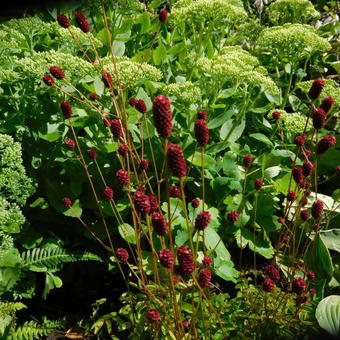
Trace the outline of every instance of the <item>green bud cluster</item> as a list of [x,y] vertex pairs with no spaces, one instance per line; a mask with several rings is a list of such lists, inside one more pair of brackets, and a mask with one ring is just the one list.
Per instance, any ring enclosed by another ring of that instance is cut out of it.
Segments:
[[176,96],[179,101],[186,105],[189,104],[193,104],[199,102],[201,99],[201,93],[200,88],[189,81],[186,81],[188,82],[170,84],[163,87],[162,92],[166,95],[172,96]]
[[[275,111],[279,111],[281,115],[281,117],[283,124],[283,129],[287,132],[293,136],[294,136],[303,132],[307,121],[307,117],[298,113],[288,113],[284,110],[274,110],[271,112]],[[309,120],[306,131],[310,131],[313,127],[311,120]]]
[[267,8],[267,13],[270,21],[275,25],[281,25],[287,23],[306,23],[312,19],[319,17],[320,15],[318,11],[316,11],[312,3],[308,0],[277,0],[271,3]]

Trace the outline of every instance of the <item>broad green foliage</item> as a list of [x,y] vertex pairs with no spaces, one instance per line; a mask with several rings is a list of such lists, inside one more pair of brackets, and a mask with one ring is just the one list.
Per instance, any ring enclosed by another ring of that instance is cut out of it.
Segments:
[[312,19],[319,17],[320,15],[315,9],[312,3],[308,0],[276,0],[267,7],[267,11],[270,21],[275,25],[281,25],[287,23],[306,23]]
[[318,305],[316,312],[316,317],[320,326],[324,329],[334,337],[338,337],[340,334],[340,296],[336,295],[330,295],[321,301]]

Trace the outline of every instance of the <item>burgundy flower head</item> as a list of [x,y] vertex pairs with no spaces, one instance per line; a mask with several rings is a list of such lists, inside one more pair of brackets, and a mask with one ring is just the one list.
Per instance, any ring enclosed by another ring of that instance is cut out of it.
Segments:
[[207,256],[204,256],[203,260],[202,261],[203,266],[206,267],[210,267],[212,265],[212,261],[211,257]]
[[283,217],[279,217],[277,221],[282,224],[286,221],[285,220]]
[[239,216],[239,213],[236,211],[229,211],[227,214],[227,220],[231,223],[233,224],[234,223],[238,220]]
[[323,202],[321,200],[317,200],[313,202],[312,207],[312,215],[314,219],[319,219],[321,216],[323,212],[324,207],[323,206]]
[[195,264],[192,252],[189,246],[185,245],[183,245],[177,248],[177,256],[179,263],[179,268],[180,272],[184,275],[190,275],[195,269]]
[[54,86],[55,82],[53,78],[48,74],[45,74],[42,79],[43,81],[46,85],[52,87],[50,86]]
[[151,210],[151,206],[150,201],[148,195],[146,195],[145,191],[139,190],[135,192],[133,196],[133,200],[136,210],[140,213],[144,215],[149,214]]
[[202,120],[206,120],[207,116],[207,111],[205,110],[199,110],[197,114],[197,118]]
[[183,153],[182,149],[179,145],[175,144],[169,144],[168,147],[167,153],[168,163],[170,168],[175,176],[180,178],[186,176],[186,170],[187,172],[186,164]]
[[57,21],[60,26],[64,28],[68,28],[71,24],[70,21],[66,15],[62,14],[61,14],[57,16]]
[[117,258],[119,261],[124,263],[128,262],[129,258],[129,254],[127,250],[123,248],[118,248],[115,253]]
[[175,262],[174,255],[172,251],[168,249],[163,249],[158,252],[158,255],[160,262],[164,267],[169,268],[173,268]]
[[91,32],[90,31],[90,26],[86,18],[82,12],[77,11],[75,14],[76,22],[80,29],[85,33]]
[[204,230],[209,225],[211,218],[211,214],[207,211],[201,211],[197,216],[195,220],[195,226],[196,230]]
[[65,76],[64,72],[63,71],[60,67],[56,66],[51,66],[49,70],[52,76],[57,79],[60,80],[64,78]]
[[312,100],[316,100],[320,95],[324,87],[325,83],[324,79],[320,78],[314,80],[310,89],[308,93],[309,98]]
[[151,211],[155,211],[159,210],[159,204],[157,196],[153,195],[148,195],[150,202],[151,207]]
[[76,145],[75,141],[73,139],[69,138],[68,137],[65,141],[65,146],[69,148],[70,149],[74,149],[74,148]]
[[89,98],[90,100],[94,101],[98,99],[99,97],[99,95],[95,93],[90,93]]
[[155,309],[149,309],[147,313],[147,317],[148,321],[152,323],[156,323],[160,321],[161,317],[161,315],[159,311]]
[[305,137],[302,135],[298,135],[300,136],[295,137],[294,141],[297,146],[300,147],[304,145],[305,143]]
[[264,183],[262,178],[257,178],[255,181],[254,185],[255,189],[255,190],[259,190],[263,187]]
[[97,152],[93,149],[89,149],[88,148],[87,153],[92,160],[93,158],[93,160],[97,158]]
[[324,136],[317,144],[316,149],[316,153],[318,154],[322,154],[326,152],[330,148],[336,144],[336,138],[333,136]]
[[319,108],[315,109],[317,110],[314,110],[312,118],[313,122],[313,125],[316,130],[317,130],[321,129],[324,125],[326,118],[326,113],[323,109]]
[[296,198],[296,193],[293,191],[289,191],[287,195],[287,200],[290,202],[294,201]]
[[116,172],[116,176],[117,180],[121,186],[127,186],[130,182],[130,178],[129,174],[126,170],[122,169],[121,169]]
[[316,294],[316,290],[313,288],[311,288],[309,292],[310,292],[311,295],[315,295]]
[[134,107],[136,105],[137,101],[137,99],[133,97],[132,96],[129,100],[129,102],[130,106]]
[[199,204],[200,204],[200,200],[197,198],[196,198],[192,200],[191,203],[191,204],[194,209],[198,208]]
[[308,202],[308,201],[307,197],[303,197],[300,201],[301,206],[304,207]]
[[102,79],[104,83],[105,87],[110,88],[114,87],[113,86],[113,82],[111,74],[108,72],[103,72],[102,75]]
[[72,203],[71,199],[67,197],[65,197],[61,199],[61,203],[65,206],[63,207],[70,208],[72,204]]
[[267,265],[264,269],[265,272],[269,277],[272,280],[276,283],[278,283],[280,280],[280,274],[277,268],[272,265]]
[[72,116],[72,107],[68,100],[64,100],[62,101],[61,101],[60,105],[62,112],[64,116],[64,118],[71,118]]
[[272,114],[272,118],[275,120],[279,120],[281,116],[280,112],[278,111],[274,111]]
[[159,20],[161,23],[165,23],[168,19],[169,13],[167,10],[163,9],[159,11]]
[[182,197],[180,188],[177,186],[171,186],[169,189],[169,191],[170,197],[179,198],[181,198]]
[[111,131],[114,137],[117,138],[121,138],[123,135],[123,130],[121,120],[111,120]]
[[208,286],[210,283],[212,276],[212,275],[211,271],[207,268],[203,269],[202,269],[199,274],[198,281],[199,285],[203,288]]
[[105,198],[107,201],[111,201],[112,200],[114,195],[113,190],[113,189],[109,187],[105,187],[103,190],[103,194]]
[[269,279],[265,279],[263,283],[263,287],[264,291],[268,292],[272,292],[275,286],[275,284],[273,280]]
[[103,118],[103,123],[106,127],[110,127],[112,123],[112,120],[110,118],[106,117]]
[[140,99],[136,101],[135,106],[136,110],[143,114],[147,111],[147,108],[145,102],[141,99]]
[[172,113],[169,99],[165,96],[164,95],[160,95],[156,97],[155,97],[153,101],[153,115],[156,128],[158,133],[161,137],[166,138],[170,137],[172,133]]
[[199,145],[204,146],[209,143],[209,131],[208,126],[206,121],[201,119],[197,119],[195,122],[195,135],[196,139],[199,144]]
[[335,101],[333,97],[327,97],[323,99],[321,105],[320,104],[319,108],[324,110],[325,113],[329,113],[328,112],[332,107],[333,106]]
[[294,166],[292,169],[292,174],[293,178],[297,184],[298,183],[299,183],[303,177],[303,172],[302,167],[298,166]]
[[303,168],[302,166],[304,176],[306,177],[310,176],[313,170],[313,164],[309,161],[305,161],[303,164]]
[[152,225],[154,230],[157,235],[163,236],[167,233],[168,229],[168,226],[162,213],[160,212],[154,212],[152,216]]
[[243,156],[243,166],[246,168],[251,168],[253,160],[253,156],[249,154],[247,154]]
[[120,144],[118,148],[118,153],[122,156],[124,157],[127,156],[127,155],[129,151],[129,149],[127,145],[125,144]]
[[301,294],[305,292],[307,285],[306,281],[302,278],[300,277],[296,277],[298,278],[294,278],[292,284],[292,291],[300,295]]
[[143,170],[147,170],[149,166],[149,160],[147,159],[141,159],[140,162],[140,169]]
[[313,271],[309,271],[308,273],[307,271],[307,276],[309,280],[314,280],[315,278],[315,273]]

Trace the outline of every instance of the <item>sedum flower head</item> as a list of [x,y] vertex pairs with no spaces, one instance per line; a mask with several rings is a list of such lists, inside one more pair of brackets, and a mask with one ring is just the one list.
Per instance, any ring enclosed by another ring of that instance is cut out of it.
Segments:
[[[334,98],[334,112],[338,111],[340,107],[340,88],[336,81],[335,81],[331,79],[325,79],[325,84],[322,91],[320,98],[321,99],[325,98],[326,97],[330,97]],[[313,82],[313,80],[309,80],[311,81],[306,81],[298,83],[297,86],[299,88],[305,93],[307,94]]]
[[209,25],[213,25],[221,29],[221,26],[229,26],[246,18],[247,14],[243,7],[241,0],[180,0],[175,3],[171,13],[170,20],[176,24],[180,24],[184,22],[191,26],[194,25],[200,27],[204,27],[206,22],[209,22]]
[[315,9],[312,3],[308,0],[277,0],[271,3],[267,9],[268,16],[270,21],[275,25],[281,25],[285,23],[306,23],[312,19],[316,18],[320,15]]
[[16,203],[12,203],[8,202],[5,198],[0,196],[0,226],[1,230],[2,230],[9,233],[16,233],[20,231],[20,226],[25,223],[25,218],[22,213],[20,208]]
[[200,88],[188,80],[187,82],[179,83],[175,83],[163,86],[162,93],[169,96],[176,96],[179,101],[185,105],[199,102],[201,99],[201,93]]
[[124,88],[136,86],[142,82],[147,81],[159,81],[163,77],[162,72],[153,66],[146,63],[142,63],[133,61],[127,57],[115,57],[115,61],[117,69],[117,72],[111,56],[101,58],[101,63],[103,63],[105,71],[109,72],[112,76],[114,85],[119,80],[121,86]]
[[[305,130],[304,129],[307,119],[307,117],[303,115],[296,113],[288,113],[284,110],[275,110],[280,112],[281,114],[281,119],[283,122],[284,131],[286,131],[292,135],[296,135],[301,133]],[[306,131],[312,130],[313,126],[310,119],[309,120]]]
[[327,40],[320,37],[312,26],[299,24],[284,24],[286,25],[272,27],[264,29],[260,34],[256,42],[257,50],[259,54],[268,54],[268,52],[273,53],[273,55],[278,56],[282,59],[286,59],[290,62],[299,60],[307,57],[319,51],[329,50],[331,47]]
[[17,204],[21,206],[25,204],[27,198],[33,193],[34,189],[31,180],[26,175],[25,169],[22,164],[22,156],[21,145],[13,140],[13,138],[7,135],[0,134],[0,197]]
[[279,95],[280,91],[272,79],[268,76],[265,68],[261,66],[259,60],[243,49],[239,46],[226,46],[221,50],[221,54],[211,59],[205,58],[200,59],[196,62],[196,66],[201,72],[209,74],[224,82],[227,82],[238,85],[243,84],[249,87],[260,87],[265,91],[269,92],[276,95]]
[[18,68],[29,77],[33,77],[40,80],[41,76],[48,71],[51,65],[57,65],[62,68],[65,74],[65,80],[71,81],[73,78],[80,79],[88,75],[95,75],[95,70],[92,64],[78,57],[69,54],[51,50],[44,52],[36,52],[30,57],[15,60],[16,67]]
[[16,50],[20,48],[20,44],[21,46],[25,41],[25,37],[23,34],[16,30],[11,28],[5,27],[4,25],[0,25],[0,55],[9,55],[16,52]]

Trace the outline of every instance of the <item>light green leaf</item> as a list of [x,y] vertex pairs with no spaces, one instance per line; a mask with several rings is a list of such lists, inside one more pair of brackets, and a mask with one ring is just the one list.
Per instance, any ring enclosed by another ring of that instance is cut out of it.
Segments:
[[324,329],[332,335],[332,336],[337,337],[340,335],[340,295],[330,295],[322,300],[318,305],[316,311],[315,315],[320,327]]
[[263,134],[259,133],[253,133],[255,134],[250,134],[249,136],[268,145],[271,146],[273,146],[273,144],[269,138]]
[[162,64],[162,62],[166,57],[167,56],[166,49],[163,44],[159,44],[153,51],[153,60],[155,65],[158,66]]
[[80,206],[80,202],[79,200],[75,200],[70,208],[63,212],[64,215],[70,217],[80,218],[82,214],[82,208]]
[[215,250],[217,256],[220,260],[224,261],[228,261],[232,258],[231,257],[229,252],[225,246],[223,241],[217,232],[208,226],[204,231],[204,235],[206,247],[211,250]]
[[118,229],[120,234],[122,237],[126,242],[136,244],[136,237],[134,228],[129,224],[125,223],[124,223],[120,225],[119,225]]

